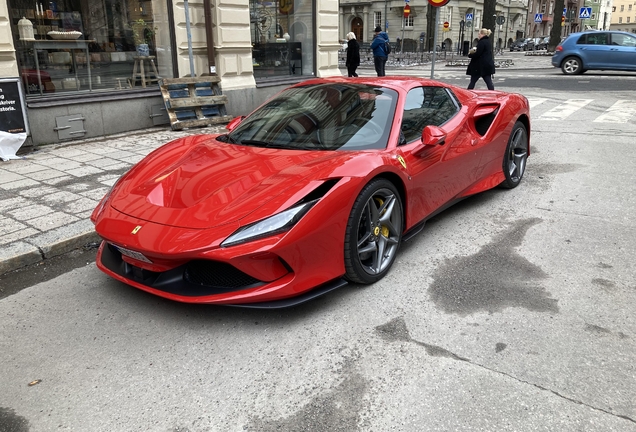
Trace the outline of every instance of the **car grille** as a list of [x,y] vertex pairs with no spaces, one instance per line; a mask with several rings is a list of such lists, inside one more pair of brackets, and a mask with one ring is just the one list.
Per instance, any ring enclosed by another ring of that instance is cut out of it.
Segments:
[[196,260],[187,264],[184,275],[185,279],[190,283],[209,287],[228,289],[246,288],[262,282],[242,272],[229,264],[214,261]]
[[153,272],[131,264],[123,260],[120,251],[109,244],[102,250],[101,263],[111,271],[127,279],[151,288],[178,295],[187,296],[198,296],[219,294],[253,288],[267,284],[246,274],[229,264],[220,262],[204,260],[195,260],[163,272]]

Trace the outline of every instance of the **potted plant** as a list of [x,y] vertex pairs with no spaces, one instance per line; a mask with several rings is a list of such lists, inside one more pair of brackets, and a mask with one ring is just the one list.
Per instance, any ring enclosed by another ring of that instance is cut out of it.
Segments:
[[131,24],[132,29],[134,42],[136,46],[137,54],[140,56],[150,56],[149,45],[153,40],[154,35],[155,31],[153,27],[143,19],[138,19]]

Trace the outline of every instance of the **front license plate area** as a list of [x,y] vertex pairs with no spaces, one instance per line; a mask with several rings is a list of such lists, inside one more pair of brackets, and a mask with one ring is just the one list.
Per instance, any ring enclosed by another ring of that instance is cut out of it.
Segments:
[[121,254],[134,259],[140,261],[152,264],[152,261],[139,252],[124,248],[113,244],[112,246],[118,250]]

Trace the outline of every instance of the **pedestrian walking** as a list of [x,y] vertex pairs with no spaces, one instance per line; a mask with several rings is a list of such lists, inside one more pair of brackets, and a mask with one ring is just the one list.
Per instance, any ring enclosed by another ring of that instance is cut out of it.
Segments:
[[346,64],[348,73],[348,77],[358,77],[356,70],[360,63],[360,48],[355,35],[353,32],[349,32],[346,36],[347,42],[347,49]]
[[466,74],[471,76],[471,79],[467,89],[474,89],[476,83],[480,77],[484,80],[489,90],[494,90],[494,86],[492,80],[492,76],[495,72],[495,67],[493,58],[492,47],[489,37],[492,31],[490,30],[483,28],[479,30],[477,46],[470,50],[468,56],[471,60],[468,66]]
[[378,77],[385,76],[385,65],[388,58],[388,54],[385,45],[389,43],[389,38],[386,32],[382,31],[381,27],[377,26],[374,31],[374,36],[373,40],[371,44],[371,49],[373,50],[374,62],[375,69]]

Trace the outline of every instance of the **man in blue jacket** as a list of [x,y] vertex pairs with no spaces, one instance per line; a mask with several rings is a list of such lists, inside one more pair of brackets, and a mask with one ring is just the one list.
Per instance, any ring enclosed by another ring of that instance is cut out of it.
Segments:
[[388,56],[385,49],[385,43],[389,43],[389,38],[386,32],[382,31],[381,27],[377,26],[374,31],[374,38],[371,44],[371,48],[373,51],[375,69],[378,77],[385,76],[385,66]]

